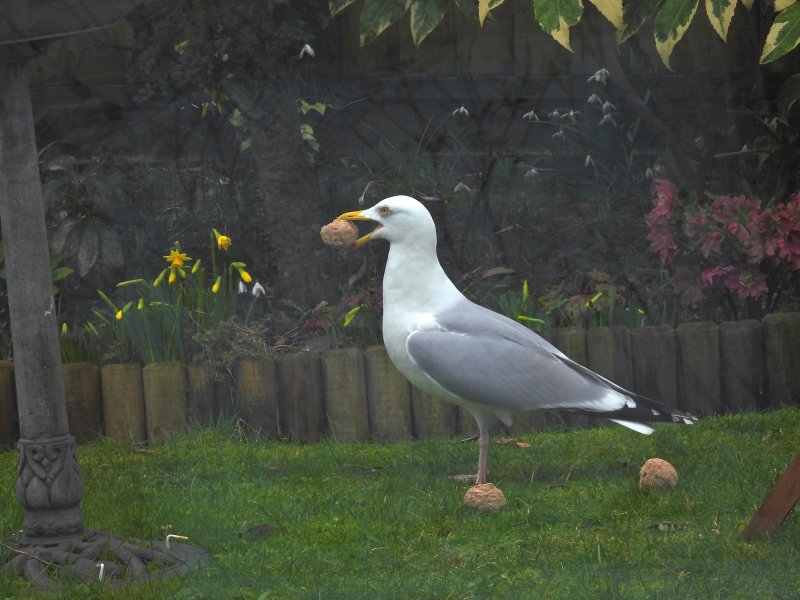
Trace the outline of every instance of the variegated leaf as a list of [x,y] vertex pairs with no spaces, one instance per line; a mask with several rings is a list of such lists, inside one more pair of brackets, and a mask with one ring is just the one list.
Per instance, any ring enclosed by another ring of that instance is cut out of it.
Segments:
[[336,15],[341,12],[345,8],[354,2],[354,0],[329,0],[329,8],[331,15]]
[[556,41],[568,50],[572,51],[569,39],[569,28],[579,22],[583,11],[581,0],[534,0],[534,16],[545,32],[552,36]]
[[491,11],[500,6],[506,0],[478,0],[478,16],[481,27],[485,19]]
[[727,36],[730,24],[734,14],[737,0],[705,0],[706,13],[713,28],[723,41],[726,41]]
[[590,0],[592,3],[605,18],[619,31],[623,29],[623,4],[622,0]]
[[447,7],[447,0],[412,0],[410,8],[410,24],[413,40],[418,47],[424,39],[439,25],[445,14]]
[[753,0],[741,0],[742,4],[749,10],[752,8],[753,4]]
[[676,44],[682,39],[696,12],[700,0],[665,0],[658,13],[655,20],[655,30],[654,34],[657,50],[664,64],[670,69],[669,58]]
[[406,0],[365,0],[360,17],[360,44],[363,46],[374,40],[387,28],[402,17],[405,12],[407,7]]
[[623,26],[618,35],[619,44],[623,42],[638,32],[643,23],[649,19],[655,14],[660,0],[630,0],[623,3]]
[[760,58],[760,63],[763,64],[774,61],[795,48],[800,42],[800,3],[796,2],[778,14],[769,31]]
[[787,8],[798,1],[796,0],[775,0],[774,5],[774,12],[780,12]]

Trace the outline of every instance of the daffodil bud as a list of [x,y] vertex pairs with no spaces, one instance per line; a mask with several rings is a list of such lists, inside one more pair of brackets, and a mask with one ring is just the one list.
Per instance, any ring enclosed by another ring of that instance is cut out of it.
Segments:
[[220,288],[221,284],[221,276],[218,276],[212,286],[211,291],[213,294],[217,294]]

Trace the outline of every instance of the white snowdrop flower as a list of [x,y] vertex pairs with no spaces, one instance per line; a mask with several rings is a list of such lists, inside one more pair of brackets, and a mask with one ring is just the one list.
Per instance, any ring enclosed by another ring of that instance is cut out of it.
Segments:
[[465,108],[463,104],[457,109],[455,110],[450,114],[453,116],[463,116],[466,118],[470,117],[469,116],[469,111]]
[[299,59],[301,59],[306,55],[307,55],[312,58],[316,57],[315,56],[315,52],[311,46],[307,43],[306,42],[302,48],[299,54]]
[[650,179],[654,177],[654,172],[652,168],[648,167],[646,170],[645,175],[646,178]]
[[585,168],[594,167],[595,165],[595,161],[591,154],[587,154],[586,156],[585,163]]
[[773,131],[777,130],[779,123],[778,117],[775,117],[771,120],[770,120],[768,124],[769,128],[773,130]]
[[562,114],[562,118],[572,120],[570,121],[574,123],[578,122],[576,117],[580,114],[580,112],[575,110],[571,110],[563,115]]
[[256,298],[261,297],[259,296],[265,295],[265,290],[263,286],[257,281],[256,282],[251,290],[251,294]]
[[555,120],[559,119],[561,115],[560,114],[558,110],[553,110],[553,111],[548,114],[550,115],[548,115],[550,119]]
[[239,281],[238,284],[237,290],[239,294],[246,294],[247,292],[247,288],[245,284],[241,281]]
[[453,193],[458,193],[463,191],[470,192],[472,191],[470,187],[466,184],[462,182],[459,182],[454,188]]
[[609,71],[605,68],[601,68],[586,80],[589,82],[597,82],[605,85],[609,77]]
[[591,105],[593,104],[602,105],[603,103],[602,99],[595,93],[594,93],[588,98],[587,103]]
[[602,106],[602,110],[604,114],[608,114],[616,110],[616,109],[615,105],[608,101],[606,101]]
[[528,179],[537,177],[539,175],[539,171],[534,167],[532,167],[525,173],[524,177]]
[[563,141],[565,140],[565,135],[563,130],[561,130],[550,136],[554,139],[557,139]]
[[750,149],[749,148],[748,144],[745,143],[742,147],[741,152],[746,152]]
[[602,126],[606,124],[609,123],[615,126],[617,125],[613,117],[610,113],[606,113],[602,118],[598,125]]
[[524,114],[522,118],[526,120],[532,121],[534,120],[538,122],[539,120],[538,116],[533,109],[530,111]]

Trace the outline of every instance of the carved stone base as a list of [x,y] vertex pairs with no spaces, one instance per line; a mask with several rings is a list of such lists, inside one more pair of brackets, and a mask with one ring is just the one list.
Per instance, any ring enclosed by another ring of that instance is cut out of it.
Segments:
[[0,578],[16,573],[29,581],[40,591],[60,589],[66,584],[81,582],[92,584],[101,584],[113,587],[170,578],[196,568],[202,568],[210,564],[210,556],[202,549],[189,544],[158,541],[144,543],[136,540],[126,540],[112,534],[96,531],[90,531],[71,540],[58,543],[39,543],[32,545],[12,540],[0,544],[0,550],[8,551],[11,555],[5,565],[0,565]]
[[26,511],[23,526],[24,540],[33,542],[58,541],[79,536],[84,530],[79,508],[83,493],[83,484],[76,457],[75,440],[70,434],[59,437],[33,440],[20,439],[18,443],[18,472],[16,486],[16,497]]

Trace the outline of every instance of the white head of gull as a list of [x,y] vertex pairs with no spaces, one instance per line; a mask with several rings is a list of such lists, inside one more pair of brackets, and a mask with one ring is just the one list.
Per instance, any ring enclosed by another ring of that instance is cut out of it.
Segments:
[[374,221],[378,226],[353,244],[354,249],[373,239],[385,239],[390,245],[383,281],[383,337],[388,354],[396,367],[413,385],[432,396],[461,406],[474,416],[479,428],[479,458],[477,483],[486,483],[489,428],[498,419],[510,426],[512,412],[537,409],[568,411],[604,417],[646,435],[654,431],[646,422],[663,421],[690,424],[696,419],[690,415],[664,409],[659,403],[624,389],[572,360],[551,344],[523,325],[468,300],[449,279],[438,261],[436,228],[430,213],[419,201],[407,196],[394,196],[381,201],[369,209],[345,213],[338,219]]

